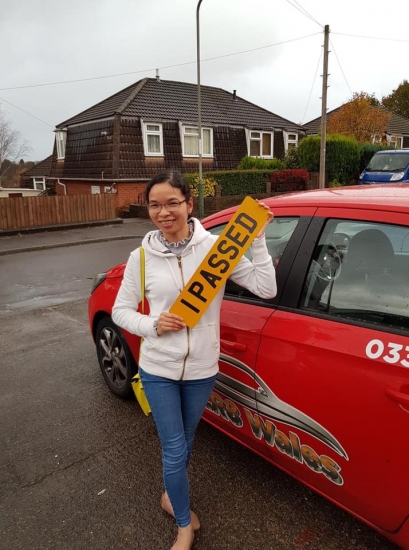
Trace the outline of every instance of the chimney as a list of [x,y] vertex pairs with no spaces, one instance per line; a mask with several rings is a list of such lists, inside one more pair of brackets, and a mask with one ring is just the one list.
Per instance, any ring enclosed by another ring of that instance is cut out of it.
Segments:
[[159,83],[160,81],[159,69],[156,69],[156,79]]
[[233,100],[236,100],[236,90],[233,90]]

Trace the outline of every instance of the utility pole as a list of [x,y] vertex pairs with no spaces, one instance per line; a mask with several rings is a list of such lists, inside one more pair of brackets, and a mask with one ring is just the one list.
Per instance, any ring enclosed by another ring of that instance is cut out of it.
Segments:
[[198,183],[199,197],[199,218],[203,218],[204,214],[204,199],[202,173],[202,142],[201,111],[201,98],[200,75],[200,23],[199,14],[200,6],[203,0],[199,0],[197,7],[196,14],[197,48],[197,85],[198,107],[198,144],[199,166],[199,179]]
[[326,157],[326,124],[327,102],[327,84],[328,76],[329,32],[329,25],[325,25],[324,32],[324,45],[323,68],[322,102],[321,125],[320,157],[319,178],[319,189],[325,188],[325,175],[326,167],[325,163]]

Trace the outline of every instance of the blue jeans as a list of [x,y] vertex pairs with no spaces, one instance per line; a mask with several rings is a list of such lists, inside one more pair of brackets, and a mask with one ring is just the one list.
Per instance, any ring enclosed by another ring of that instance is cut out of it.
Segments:
[[177,525],[181,527],[188,526],[191,520],[190,515],[189,481],[187,470],[191,454],[195,432],[214,386],[216,375],[209,378],[196,380],[173,380],[152,375],[139,368],[141,378],[157,429],[162,447],[162,454],[164,485],[172,505]]

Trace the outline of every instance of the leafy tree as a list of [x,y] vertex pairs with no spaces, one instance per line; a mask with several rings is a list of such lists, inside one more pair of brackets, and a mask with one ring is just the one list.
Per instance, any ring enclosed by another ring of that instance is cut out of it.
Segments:
[[352,100],[341,106],[341,108],[330,116],[327,126],[328,133],[346,135],[344,136],[353,137],[360,143],[379,141],[383,139],[391,114],[385,112],[382,106],[376,106],[376,99],[372,96],[364,92],[353,94]]
[[403,80],[403,81],[390,95],[382,97],[382,103],[388,110],[405,117],[409,119],[409,83],[407,80]]

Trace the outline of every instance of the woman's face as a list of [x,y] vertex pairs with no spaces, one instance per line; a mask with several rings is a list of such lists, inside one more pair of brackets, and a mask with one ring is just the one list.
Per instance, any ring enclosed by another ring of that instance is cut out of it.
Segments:
[[[149,193],[149,205],[162,205],[161,210],[157,212],[149,208],[149,214],[152,221],[162,232],[165,239],[169,242],[177,242],[189,236],[189,230],[187,222],[188,216],[192,212],[193,204],[192,197],[187,203],[183,194],[180,189],[172,187],[169,182],[155,184],[151,189]],[[171,205],[175,206],[175,203],[180,203],[175,210],[170,212],[163,205]]]

